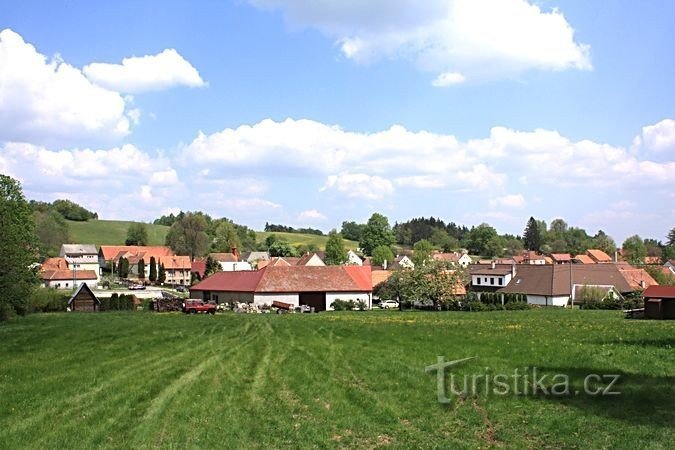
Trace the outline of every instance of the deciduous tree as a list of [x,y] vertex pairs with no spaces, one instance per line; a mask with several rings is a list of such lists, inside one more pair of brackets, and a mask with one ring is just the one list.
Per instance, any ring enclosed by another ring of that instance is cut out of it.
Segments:
[[188,212],[181,216],[180,215],[171,227],[166,237],[166,245],[170,246],[174,252],[180,255],[189,255],[191,260],[196,256],[202,256],[207,252],[209,245],[208,237],[206,233],[207,225],[207,220],[204,214]]
[[340,265],[345,263],[347,259],[347,252],[344,245],[344,241],[341,234],[340,234],[334,229],[329,232],[325,250],[325,258],[324,262],[328,265]]
[[372,253],[372,264],[376,266],[383,266],[386,260],[389,267],[394,259],[394,254],[389,246],[382,245],[374,249]]
[[622,246],[625,258],[632,264],[642,264],[647,254],[645,246],[643,240],[637,235],[633,235],[625,240]]
[[127,236],[125,241],[125,245],[130,245],[147,246],[149,241],[148,236],[147,228],[145,224],[135,222],[130,225],[127,230]]
[[31,264],[37,261],[38,253],[38,244],[35,232],[35,225],[32,211],[24,196],[19,182],[8,176],[0,174],[0,231],[0,286],[0,321],[5,320],[15,314],[24,315],[28,309],[28,301],[31,292],[37,282],[36,274],[31,268]]
[[413,249],[413,255],[412,260],[416,267],[425,265],[429,261],[431,260],[434,249],[434,247],[428,240],[422,239],[414,244]]

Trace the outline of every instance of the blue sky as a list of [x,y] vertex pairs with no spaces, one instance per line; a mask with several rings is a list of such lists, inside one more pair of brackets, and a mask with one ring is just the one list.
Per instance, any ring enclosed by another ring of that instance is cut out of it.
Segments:
[[34,2],[5,0],[0,26],[0,171],[19,178],[29,199],[70,198],[99,213],[102,218],[149,220],[173,210],[201,210],[260,229],[266,221],[329,230],[345,220],[365,221],[376,210],[394,221],[430,215],[470,226],[487,221],[501,231],[520,234],[530,215],[549,221],[559,216],[593,234],[601,228],[621,243],[630,233],[660,239],[675,225],[675,38],[675,5],[668,1],[640,2],[618,1],[432,0],[422,3],[410,0],[335,1],[243,0],[228,2]]

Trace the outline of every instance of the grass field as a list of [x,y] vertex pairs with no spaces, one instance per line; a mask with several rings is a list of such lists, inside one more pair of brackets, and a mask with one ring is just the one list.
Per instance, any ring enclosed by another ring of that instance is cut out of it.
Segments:
[[[302,245],[308,245],[312,244],[323,250],[325,247],[328,237],[310,234],[276,232],[256,232],[258,242],[264,242],[267,236],[273,234],[279,238],[288,242],[293,246]],[[348,240],[344,240],[345,248],[355,250],[358,246],[358,242]]]
[[[75,243],[102,245],[124,245],[129,225],[135,222],[127,221],[99,220],[91,220],[86,222],[67,221],[69,229],[70,240]],[[321,249],[325,248],[327,237],[308,234],[273,232],[275,233],[257,232],[257,242],[264,242],[268,235],[273,234],[295,246],[303,244],[308,245],[312,244]],[[160,225],[146,224],[149,238],[149,245],[164,245],[166,235],[170,227]],[[345,240],[345,247],[349,249],[355,249],[359,246],[357,242]]]
[[[102,245],[124,245],[126,239],[128,227],[135,222],[127,221],[101,220],[92,220],[85,222],[67,221],[69,229],[69,238],[74,243]],[[168,234],[169,227],[161,225],[146,224],[149,241],[148,245],[164,245],[167,232]]]
[[[619,312],[597,311],[539,310],[518,312],[472,313],[413,313],[383,312],[325,313],[314,315],[242,315],[190,316],[148,313],[52,314],[35,315],[0,325],[0,448],[199,448],[297,448],[320,447],[351,448],[452,448],[671,448],[675,421],[675,322],[625,321]],[[455,398],[452,404],[437,403],[435,375],[424,372],[441,354],[448,360],[478,356],[453,370],[457,374],[504,373],[535,366],[544,374],[567,373],[573,390],[581,390],[587,374],[619,374],[618,396],[543,396],[478,394]]]

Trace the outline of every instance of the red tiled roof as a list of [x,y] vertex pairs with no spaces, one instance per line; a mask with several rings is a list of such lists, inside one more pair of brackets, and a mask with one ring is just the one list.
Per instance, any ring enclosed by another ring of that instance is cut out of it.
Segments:
[[364,291],[368,291],[372,290],[372,283],[371,266],[361,266],[351,265],[349,266],[343,266],[344,270],[346,270],[348,275],[354,280],[359,288]]
[[161,264],[163,264],[166,269],[191,269],[192,264],[189,256],[168,256],[161,259]]
[[607,263],[612,262],[612,258],[603,251],[598,249],[588,249],[586,253],[589,256],[595,261],[599,263]]
[[458,262],[462,255],[457,253],[452,252],[454,253],[433,253],[432,258],[436,261]]
[[209,255],[213,259],[218,262],[237,262],[238,260],[237,256],[233,253],[210,253]]
[[192,291],[212,291],[235,292],[254,292],[263,275],[267,269],[255,271],[239,271],[217,272],[189,288]]
[[[385,270],[372,270],[371,274],[372,288],[388,280],[393,273],[393,271]],[[369,265],[364,267],[370,267]]]
[[555,262],[570,262],[571,260],[571,255],[568,253],[553,253],[552,252],[551,257]]
[[96,272],[92,270],[80,270],[74,271],[67,269],[49,269],[44,271],[40,274],[40,278],[44,281],[73,280],[75,275],[77,280],[96,280],[97,276]]
[[204,291],[285,293],[314,292],[371,292],[370,269],[357,266],[268,266],[259,271],[219,272],[211,276],[191,287],[191,291]]
[[620,272],[628,284],[635,290],[641,289],[652,286],[659,284],[653,279],[650,274],[643,269],[639,268],[634,268],[629,265],[627,266],[620,266],[619,269]]
[[67,269],[68,267],[67,261],[62,257],[51,257],[53,258],[48,258],[42,263],[41,268],[41,272],[49,269],[55,270],[56,269]]
[[675,286],[651,286],[645,290],[643,294],[644,298],[659,298],[663,299],[666,298],[671,299],[675,298]]
[[192,262],[191,267],[191,272],[194,273],[198,274],[200,278],[203,278],[205,273],[206,267],[206,261],[202,260],[196,260]]
[[155,258],[171,255],[173,255],[173,252],[170,247],[166,246],[118,246],[102,245],[99,251],[99,255],[103,255],[104,260],[118,259],[116,257],[121,253],[127,253],[133,254],[146,253],[148,256],[148,261],[150,256],[155,256]]
[[580,263],[585,264],[594,264],[597,262],[590,257],[591,256],[580,254],[582,255],[577,255],[574,259]]

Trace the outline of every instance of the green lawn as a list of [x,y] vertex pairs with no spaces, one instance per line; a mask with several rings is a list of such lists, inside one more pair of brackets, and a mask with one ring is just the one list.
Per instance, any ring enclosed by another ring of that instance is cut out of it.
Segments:
[[[300,244],[308,245],[312,244],[323,250],[325,247],[328,237],[310,234],[275,232],[256,232],[258,242],[265,242],[266,237],[273,234],[279,238],[288,242],[293,246],[302,245]],[[358,242],[348,240],[344,240],[345,248],[354,250],[358,248]]]
[[[74,243],[102,245],[124,245],[126,239],[128,227],[135,222],[127,221],[101,220],[92,220],[85,222],[67,221],[69,229],[69,238]],[[161,225],[146,224],[149,240],[148,245],[164,245],[167,232],[168,234],[169,227]]]
[[[302,448],[313,447],[368,448],[387,446],[394,448],[672,448],[675,419],[675,322],[624,320],[618,311],[536,310],[520,312],[466,313],[416,313],[382,312],[324,313],[313,315],[239,315],[229,313],[212,316],[146,313],[52,314],[35,315],[0,325],[0,448]],[[537,366],[540,374],[568,374],[572,390],[581,390],[587,374],[620,374],[619,396],[471,395],[442,406],[436,399],[436,376],[423,370],[441,355],[449,360],[478,356],[455,369],[456,374],[512,373],[516,369]]]

